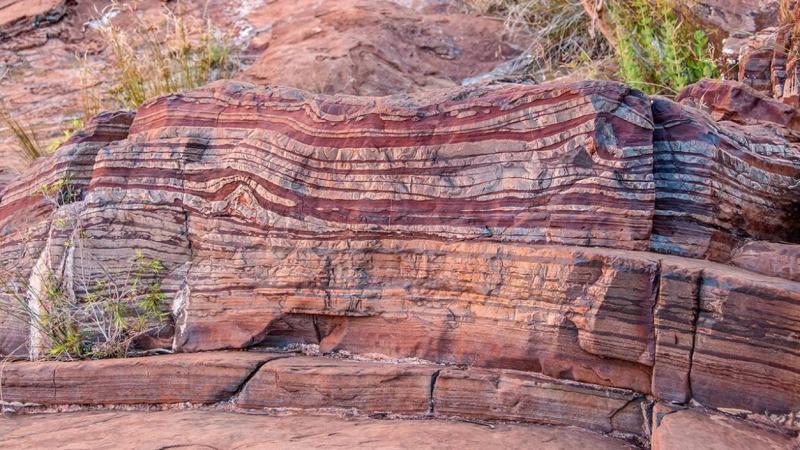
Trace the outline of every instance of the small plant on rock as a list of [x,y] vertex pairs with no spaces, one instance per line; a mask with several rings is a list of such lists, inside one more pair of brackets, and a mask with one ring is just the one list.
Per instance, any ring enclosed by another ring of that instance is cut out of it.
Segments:
[[33,339],[35,346],[39,345],[40,357],[59,359],[68,359],[123,357],[128,355],[135,340],[141,336],[158,331],[169,323],[170,317],[164,310],[165,297],[158,280],[164,268],[159,261],[147,258],[138,252],[125,270],[105,273],[95,280],[72,279],[72,285],[64,275],[48,269],[45,274],[35,272],[27,279],[7,270],[0,271],[0,310],[17,319],[27,322],[39,336]]
[[[91,255],[84,244],[85,232],[81,225],[79,214],[65,205],[78,201],[80,194],[68,176],[58,181],[41,187],[37,192],[56,209],[49,240],[42,257],[29,275],[5,268],[0,270],[0,312],[31,325],[32,356],[61,359],[124,357],[129,354],[139,337],[157,333],[171,324],[171,315],[164,310],[166,297],[161,288],[164,266],[160,261],[145,256],[141,251],[137,250],[125,266],[112,270]],[[63,242],[63,248],[52,249],[56,242]]]

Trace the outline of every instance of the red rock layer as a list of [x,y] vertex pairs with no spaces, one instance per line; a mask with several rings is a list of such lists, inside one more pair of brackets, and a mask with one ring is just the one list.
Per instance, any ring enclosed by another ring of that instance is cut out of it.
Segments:
[[776,430],[754,424],[725,415],[710,413],[701,409],[693,409],[675,410],[665,405],[657,404],[653,413],[653,431],[651,445],[653,450],[671,450],[701,448],[728,449],[752,449],[787,450],[797,448],[797,440],[788,435]]
[[234,448],[349,448],[357,447],[422,449],[434,447],[441,450],[461,450],[465,448],[499,448],[511,450],[527,450],[534,442],[538,450],[588,449],[597,450],[629,450],[633,447],[626,441],[575,428],[525,424],[496,424],[490,427],[454,420],[387,420],[363,417],[336,417],[313,414],[284,415],[238,414],[216,410],[170,410],[166,411],[89,411],[60,414],[22,415],[11,420],[0,420],[0,444],[8,448],[56,448],[68,443],[83,443],[91,436],[91,446],[124,450],[147,448],[180,448],[185,447],[227,449]]
[[322,411],[424,418],[456,418],[499,421],[504,420],[565,426],[577,426],[604,433],[616,432],[629,436],[644,436],[644,397],[631,391],[560,380],[530,373],[501,369],[462,369],[424,364],[298,356],[288,353],[230,352],[202,352],[126,359],[71,362],[19,362],[7,364],[0,381],[5,402],[29,405],[163,405],[186,402],[198,405],[226,402],[239,411]]
[[436,414],[445,417],[458,417],[544,423],[560,425],[568,424],[606,433],[614,431],[638,435],[643,433],[643,398],[629,391],[561,381],[528,373],[506,370],[470,369],[466,370],[444,369],[438,376],[434,390],[433,407]]
[[[784,414],[800,408],[795,385],[800,369],[800,285],[775,266],[747,264],[745,241],[755,238],[770,242],[797,239],[796,192],[800,169],[794,148],[784,136],[764,136],[747,125],[719,123],[696,109],[661,99],[650,100],[617,83],[595,82],[541,86],[503,85],[380,98],[314,96],[293,89],[261,88],[229,82],[153,101],[138,110],[128,133],[126,120],[107,118],[4,192],[0,207],[0,221],[10,232],[0,243],[5,268],[18,261],[27,268],[40,259],[49,267],[81,266],[77,272],[96,280],[104,267],[122,268],[137,250],[165,265],[163,286],[177,320],[173,349],[184,352],[301,343],[319,344],[323,352],[337,350],[423,358],[434,362],[534,372],[551,378],[625,389],[675,402],[699,401],[707,406]],[[35,193],[37,186],[59,179],[72,162],[82,196],[59,208],[57,217],[78,215],[91,261],[82,260],[67,242],[73,226],[49,227],[51,209]],[[21,236],[34,229],[40,246],[28,259],[21,258]],[[4,343],[26,343],[25,329],[3,328]],[[707,262],[706,258],[739,264],[740,268]],[[608,430],[607,415],[592,424]],[[101,139],[98,129],[117,130]]]

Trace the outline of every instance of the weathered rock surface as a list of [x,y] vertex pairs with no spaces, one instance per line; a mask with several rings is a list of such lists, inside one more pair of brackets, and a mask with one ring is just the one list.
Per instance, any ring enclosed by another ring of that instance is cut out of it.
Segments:
[[238,393],[244,382],[266,362],[286,355],[255,352],[207,352],[201,353],[87,361],[65,362],[22,362],[3,365],[1,384],[3,401],[45,405],[58,405],[81,404],[90,405],[113,404],[129,405],[134,404],[164,404],[188,402],[196,404],[217,403],[228,399]]
[[797,449],[798,441],[778,431],[758,426],[726,416],[701,410],[671,410],[670,408],[657,405],[653,414],[653,429],[652,450],[677,450],[701,448],[711,450],[746,450],[755,449],[784,450]]
[[800,406],[800,392],[797,388],[800,360],[797,331],[800,324],[800,284],[718,267],[703,268],[699,300],[699,313],[696,328],[694,350],[690,375],[692,397],[702,404],[719,408],[733,408],[764,413],[787,414]]
[[436,416],[519,421],[563,425],[573,425],[605,433],[614,431],[638,435],[644,434],[642,402],[644,398],[633,392],[563,381],[523,372],[506,370],[470,369],[444,369],[439,373],[434,391],[433,408]]
[[[776,126],[794,132],[800,131],[800,112],[795,108],[773,99],[767,95],[745,84],[728,81],[707,79],[686,87],[680,92],[676,99],[680,103],[700,109],[708,113],[717,121],[727,121],[745,125],[755,125],[763,127]],[[793,141],[797,140],[792,132],[787,134]]]
[[797,409],[800,399],[796,385],[800,364],[796,331],[800,325],[800,283],[756,274],[717,264],[669,257],[662,260],[659,299],[655,311],[655,365],[653,371],[653,394],[661,400],[682,403],[692,399],[708,407],[749,410],[760,413],[787,414]]
[[[618,84],[598,82],[536,86],[504,85],[381,98],[315,96],[296,90],[220,82],[201,90],[155,100],[131,117],[117,113],[98,117],[90,129],[6,189],[0,201],[0,253],[6,268],[16,264],[29,277],[35,263],[96,278],[104,266],[119,268],[138,250],[166,266],[162,285],[177,319],[174,350],[191,351],[317,343],[324,353],[336,350],[422,358],[433,362],[530,371],[554,378],[626,389],[679,403],[694,399],[708,406],[785,414],[797,409],[798,343],[800,288],[792,273],[790,255],[772,265],[747,263],[755,239],[768,242],[797,239],[800,157],[789,137],[763,136],[750,124],[717,121],[698,110],[662,99],[653,101]],[[91,261],[75,257],[72,220],[50,227],[53,206],[36,189],[69,175],[76,201],[58,207],[55,217],[78,217]],[[4,317],[3,350],[8,353],[37,340],[23,323]],[[793,245],[783,244],[782,254],[792,255]],[[784,131],[789,122],[771,122]],[[706,258],[738,266],[709,263]]]
[[423,416],[431,411],[431,394],[434,388],[434,376],[441,368],[436,366],[358,361],[312,357],[294,357],[274,361],[263,366],[246,384],[236,401],[236,405],[243,408],[284,408],[317,410],[326,408],[353,409],[366,414],[383,413],[408,416]]
[[770,276],[796,281],[800,281],[800,245],[793,245],[760,241],[753,241],[745,244],[738,249],[732,258],[732,264],[750,271]]
[[436,449],[492,448],[557,450],[581,448],[604,450],[633,448],[626,442],[575,428],[497,424],[492,428],[476,424],[430,420],[379,420],[364,418],[339,418],[327,416],[278,416],[245,415],[219,411],[190,411],[116,412],[86,412],[21,416],[0,419],[0,445],[10,448],[46,448],[85,449],[88,443],[92,448],[115,449],[149,449],[190,447],[195,448],[254,448],[287,449],[329,448]]
[[595,431],[644,438],[645,402],[644,396],[631,391],[556,379],[525,372],[502,369],[459,369],[427,364],[299,356],[287,353],[235,352],[204,352],[112,360],[73,362],[15,362],[4,366],[2,382],[3,401],[9,404],[60,406],[72,405],[97,406],[173,404],[187,402],[197,405],[230,402],[237,409],[275,411],[345,413],[414,417],[460,418],[495,421],[513,421],[585,428]]
[[278,0],[266,4],[249,15],[247,19],[268,29],[254,40],[250,50],[257,53],[252,65],[246,69],[240,78],[254,83],[297,87],[315,92],[361,95],[385,95],[434,88],[458,86],[463,79],[491,70],[500,63],[519,55],[522,49],[505,39],[502,21],[465,14],[466,8],[454,1],[443,1],[427,7],[402,1],[349,0],[332,2],[321,2],[314,0]]
[[748,33],[754,33],[769,26],[773,26],[778,15],[779,7],[779,0],[681,0],[675,3],[691,14],[691,19],[699,22],[706,28],[715,28],[729,35]]

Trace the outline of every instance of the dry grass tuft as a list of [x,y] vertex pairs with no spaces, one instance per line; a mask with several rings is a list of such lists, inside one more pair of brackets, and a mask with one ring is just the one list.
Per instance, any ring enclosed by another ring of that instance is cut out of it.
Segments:
[[[527,69],[527,74],[538,81],[563,76],[607,60],[614,53],[605,39],[593,32],[591,20],[586,13],[580,0],[468,0],[470,7],[477,13],[498,17],[503,20],[506,28],[512,37],[526,36],[532,43],[528,51],[531,63]],[[586,72],[598,75],[594,69]]]
[[0,104],[0,124],[9,129],[15,140],[18,147],[27,158],[32,161],[48,154],[41,146],[32,127],[28,124],[24,124],[14,117],[5,105]]
[[[106,41],[110,67],[103,71],[112,73],[114,84],[109,92],[99,94],[91,93],[84,96],[87,107],[104,104],[110,99],[123,107],[133,109],[152,98],[199,87],[215,80],[232,76],[239,68],[238,49],[229,35],[215,28],[207,18],[199,19],[192,18],[182,12],[180,3],[175,11],[164,7],[156,21],[148,20],[137,14],[133,7],[114,2],[99,14],[99,18],[93,22],[95,28]],[[113,18],[124,9],[133,19],[133,24],[124,28],[114,23]],[[86,85],[91,86],[88,75]]]

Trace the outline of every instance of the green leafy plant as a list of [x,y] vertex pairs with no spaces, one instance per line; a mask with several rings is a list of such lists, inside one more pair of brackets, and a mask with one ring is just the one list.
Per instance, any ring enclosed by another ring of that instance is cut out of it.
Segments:
[[144,334],[159,330],[170,320],[169,314],[164,312],[166,295],[162,292],[154,266],[161,263],[141,256],[138,252],[126,270],[106,273],[101,279],[90,282],[86,280],[76,280],[73,286],[68,285],[65,278],[51,271],[33,276],[47,280],[40,288],[7,270],[0,271],[1,295],[0,310],[9,315],[30,324],[42,336],[41,340],[44,352],[40,357],[59,359],[126,357],[134,340]]
[[47,148],[47,153],[51,154],[56,151],[59,147],[68,141],[76,131],[80,130],[84,125],[84,121],[78,118],[74,118],[66,128],[62,129],[62,134],[60,137],[53,139],[50,143]]
[[[65,271],[66,264],[56,264],[57,268],[35,266],[31,274],[22,274],[7,268],[0,269],[0,311],[28,323],[38,336],[32,338],[35,353],[40,357],[60,359],[123,357],[129,354],[132,346],[139,337],[158,332],[171,322],[171,315],[165,311],[166,297],[161,288],[164,266],[160,261],[145,256],[141,251],[137,250],[124,267],[112,270],[91,256],[84,246],[84,232],[77,212],[65,217],[54,217],[52,224],[59,231],[72,231],[64,243],[64,253],[71,255],[73,271]],[[78,193],[69,176],[55,182],[43,186],[36,191],[55,207],[76,201]],[[60,208],[58,212],[70,212],[68,208]],[[85,272],[86,267],[93,267],[90,274]]]
[[704,78],[718,77],[718,69],[713,57],[713,50],[705,33],[701,30],[693,30],[680,18],[667,0],[612,0],[607,3],[617,42],[615,49],[619,65],[619,77],[632,86],[650,94],[674,94],[687,85]]

